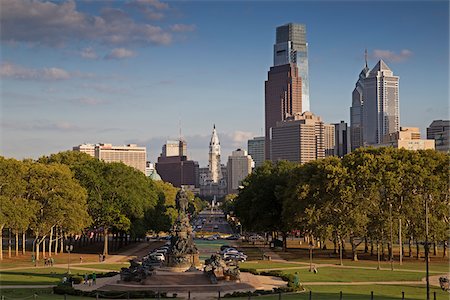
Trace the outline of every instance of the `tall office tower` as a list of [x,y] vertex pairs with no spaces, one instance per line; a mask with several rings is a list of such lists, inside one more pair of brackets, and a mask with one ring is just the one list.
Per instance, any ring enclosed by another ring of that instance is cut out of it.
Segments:
[[365,52],[365,66],[360,73],[358,80],[352,94],[352,105],[350,109],[350,124],[351,146],[351,150],[354,150],[360,147],[364,146],[363,140],[363,115],[364,93],[364,82],[367,77],[369,73],[369,70],[367,62],[367,49]]
[[218,136],[216,130],[215,125],[214,125],[209,147],[209,164],[208,166],[209,170],[210,180],[215,183],[218,183],[219,181],[222,177],[221,171],[220,152],[220,144]]
[[237,193],[243,179],[244,179],[251,173],[253,161],[250,155],[247,154],[247,151],[239,149],[233,151],[231,156],[228,157],[227,171],[228,175],[228,192],[229,194],[233,193]]
[[384,136],[393,133],[398,132],[400,128],[399,123],[399,77],[393,75],[393,73],[382,59],[376,65],[369,73],[367,77],[364,81],[363,98],[363,143],[369,145],[373,145],[381,143]]
[[450,150],[450,142],[449,144],[450,136],[450,120],[434,120],[427,128],[427,139],[435,140],[435,144],[436,150],[440,151],[449,152]]
[[347,124],[343,121],[339,123],[334,124],[335,128],[335,148],[334,155],[340,157],[342,157],[351,152],[350,135],[350,131]]
[[187,156],[187,145],[185,141],[180,139],[181,140],[168,140],[165,145],[163,145],[162,151],[161,155],[165,157],[174,156]]
[[96,158],[102,160],[106,162],[121,162],[127,165],[135,168],[145,173],[147,157],[145,147],[139,147],[135,144],[129,144],[125,146],[114,146],[111,144],[100,143],[95,145],[89,144],[84,144],[77,146],[73,147],[73,151],[78,151],[87,153]]
[[274,46],[274,66],[283,65],[291,63],[295,63],[297,65],[302,82],[302,107],[300,112],[310,111],[309,89],[308,54],[308,44],[306,41],[306,27],[304,24],[300,24],[288,23],[290,24],[283,25],[276,28],[276,43]]
[[259,167],[264,163],[265,157],[264,153],[265,143],[265,138],[263,137],[256,137],[251,140],[248,140],[248,153],[252,158],[255,164],[255,168]]
[[325,150],[324,146],[325,140],[325,131],[324,124],[320,117],[316,116],[310,112],[306,112],[302,114],[297,113],[283,121],[278,122],[276,127],[272,128],[272,161],[285,160],[302,163],[325,157]]
[[335,139],[335,125],[331,124],[324,124],[324,147],[325,157],[332,156],[334,156],[335,148],[336,144]]
[[271,139],[270,132],[271,128],[276,126],[277,122],[284,120],[289,116],[297,113],[301,113],[302,109],[301,79],[299,75],[297,65],[292,63],[273,67],[271,67],[268,73],[268,79],[265,83],[265,159],[270,161],[271,157],[270,149]]

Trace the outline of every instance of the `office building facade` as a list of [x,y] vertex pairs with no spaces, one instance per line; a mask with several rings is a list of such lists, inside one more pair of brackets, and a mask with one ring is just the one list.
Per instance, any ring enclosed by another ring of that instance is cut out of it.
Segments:
[[100,143],[98,144],[83,144],[73,147],[73,151],[77,151],[86,153],[98,159],[102,160],[106,162],[121,162],[142,172],[145,173],[146,167],[147,156],[146,151],[146,147],[139,147],[135,144],[130,144],[122,146],[114,146],[111,144]]
[[228,187],[228,194],[237,193],[241,184],[242,180],[244,180],[252,171],[253,160],[252,160],[251,156],[247,154],[247,151],[240,149],[236,149],[238,150],[233,151],[231,156],[228,157],[227,169],[228,173],[228,181],[227,179]]
[[285,160],[302,163],[302,164],[307,162],[325,157],[325,127],[323,122],[319,116],[317,116],[310,112],[306,112],[302,114],[296,114],[283,121],[278,122],[276,126],[272,130],[272,161]]
[[252,158],[254,162],[255,166],[255,168],[262,166],[265,160],[265,138],[263,137],[256,137],[247,141],[248,153]]
[[340,121],[340,123],[333,124],[334,126],[335,132],[334,137],[335,135],[335,142],[334,155],[340,157],[342,157],[351,152],[351,145],[350,141],[351,139],[350,128],[349,128],[347,123],[343,121]]
[[[163,145],[161,154],[158,158],[155,168],[157,172],[163,181],[168,182],[177,187],[187,186],[192,187],[198,187],[198,175],[199,167],[198,162],[190,160],[184,154],[186,150],[182,150],[187,148],[186,141],[169,141],[164,145]],[[175,145],[179,146],[178,151],[174,150],[176,149]]]
[[301,113],[302,107],[301,80],[296,63],[282,65],[273,67],[271,67],[268,73],[268,79],[265,83],[265,156],[266,160],[270,160],[271,156],[270,149],[271,140],[270,131],[271,128],[276,126],[277,122],[284,120],[288,117],[296,113]]
[[399,77],[394,75],[382,59],[376,65],[369,73],[364,83],[363,125],[363,143],[369,145],[374,145],[382,142],[383,136],[400,131],[399,100]]
[[413,127],[401,127],[398,132],[388,134],[384,136],[382,142],[376,145],[376,147],[393,147],[398,149],[402,148],[408,150],[429,150],[427,149],[435,150],[435,140],[431,139],[421,139],[421,136],[419,128]]
[[335,137],[335,126],[332,124],[324,124],[324,149],[325,157],[332,156],[336,155],[335,154],[335,148],[336,144]]
[[450,151],[450,120],[434,120],[427,128],[427,139],[435,140],[435,149],[439,151],[448,152]]
[[283,25],[276,28],[276,42],[274,46],[274,57],[273,62],[274,66],[278,66],[293,63],[297,65],[299,74],[302,80],[301,86],[302,88],[302,101],[301,112],[310,111],[309,88],[309,77],[308,54],[308,44],[306,40],[306,26],[303,24],[288,23],[290,24]]
[[368,67],[367,58],[367,49],[365,55],[365,66],[360,73],[354,89],[352,93],[352,105],[350,108],[350,136],[351,150],[354,150],[360,147],[364,146],[363,129],[363,115],[364,93],[364,84],[370,70]]

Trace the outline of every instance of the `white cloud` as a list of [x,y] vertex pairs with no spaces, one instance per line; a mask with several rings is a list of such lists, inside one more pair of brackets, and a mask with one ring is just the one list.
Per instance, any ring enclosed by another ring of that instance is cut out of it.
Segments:
[[413,52],[407,49],[403,49],[398,53],[393,52],[395,51],[388,50],[374,49],[373,52],[372,57],[376,59],[381,59],[392,62],[402,62],[410,58],[413,54]]
[[[128,44],[142,44],[165,45],[172,43],[172,37],[170,31],[148,23],[139,23],[134,20],[126,13],[119,9],[108,8],[102,9],[100,15],[93,15],[78,11],[75,1],[55,2],[45,2],[29,0],[1,0],[0,25],[2,29],[1,40],[8,42],[22,42],[34,44],[60,47],[71,41],[91,41],[109,45]],[[143,1],[148,6],[158,9],[163,9],[169,5],[155,0],[153,1]]]
[[190,24],[192,25],[182,24],[175,24],[171,26],[170,25],[170,29],[174,32],[190,32],[195,31],[196,27],[197,26]]
[[133,57],[137,54],[135,52],[128,49],[122,48],[116,48],[112,50],[111,51],[107,56],[106,54],[105,59],[123,59]]
[[91,47],[86,47],[88,48],[84,48],[80,53],[80,54],[82,58],[91,59],[97,59],[98,57],[98,56],[95,50]]
[[0,77],[3,78],[17,79],[26,80],[50,80],[48,81],[57,80],[65,80],[69,79],[74,75],[63,69],[54,67],[49,68],[37,69],[28,68],[7,62],[4,62],[0,67]]

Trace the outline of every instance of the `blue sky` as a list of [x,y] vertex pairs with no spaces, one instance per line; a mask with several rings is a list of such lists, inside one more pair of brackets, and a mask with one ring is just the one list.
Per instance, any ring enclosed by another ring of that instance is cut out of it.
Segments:
[[33,158],[65,150],[84,142],[136,143],[147,146],[148,158],[154,162],[166,138],[178,138],[180,125],[188,146],[188,154],[202,165],[207,163],[209,137],[215,122],[221,140],[222,156],[226,158],[234,148],[245,147],[248,138],[261,135],[264,124],[264,82],[272,62],[272,50],[275,38],[275,27],[289,22],[306,23],[309,52],[311,111],[329,123],[348,121],[352,90],[364,63],[364,48],[369,51],[369,68],[382,57],[400,79],[400,121],[402,126],[419,126],[423,132],[433,119],[448,119],[449,45],[449,1],[180,1],[139,0],[117,1],[60,1],[2,0],[0,4],[1,32],[1,154],[8,157]]

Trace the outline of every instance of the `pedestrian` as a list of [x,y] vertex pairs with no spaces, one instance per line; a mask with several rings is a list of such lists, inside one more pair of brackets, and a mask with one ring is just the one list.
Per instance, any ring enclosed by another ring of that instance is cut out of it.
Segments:
[[92,284],[92,277],[90,274],[88,277],[88,285],[91,286]]
[[299,287],[299,283],[300,285],[299,278],[298,272],[295,272],[294,279],[294,286],[297,290]]
[[87,285],[88,283],[88,275],[89,274],[85,273],[84,278],[84,284]]
[[92,275],[93,286],[94,285],[96,285],[96,275],[95,271]]
[[313,271],[315,275],[316,273],[317,275],[318,271],[315,265],[314,264]]
[[48,261],[46,257],[44,257],[44,266],[48,266]]
[[102,262],[102,254],[99,254],[99,262]]
[[53,268],[54,261],[54,258],[52,257],[48,260],[50,260],[50,264]]
[[84,257],[80,256],[80,264],[83,263],[83,258]]

